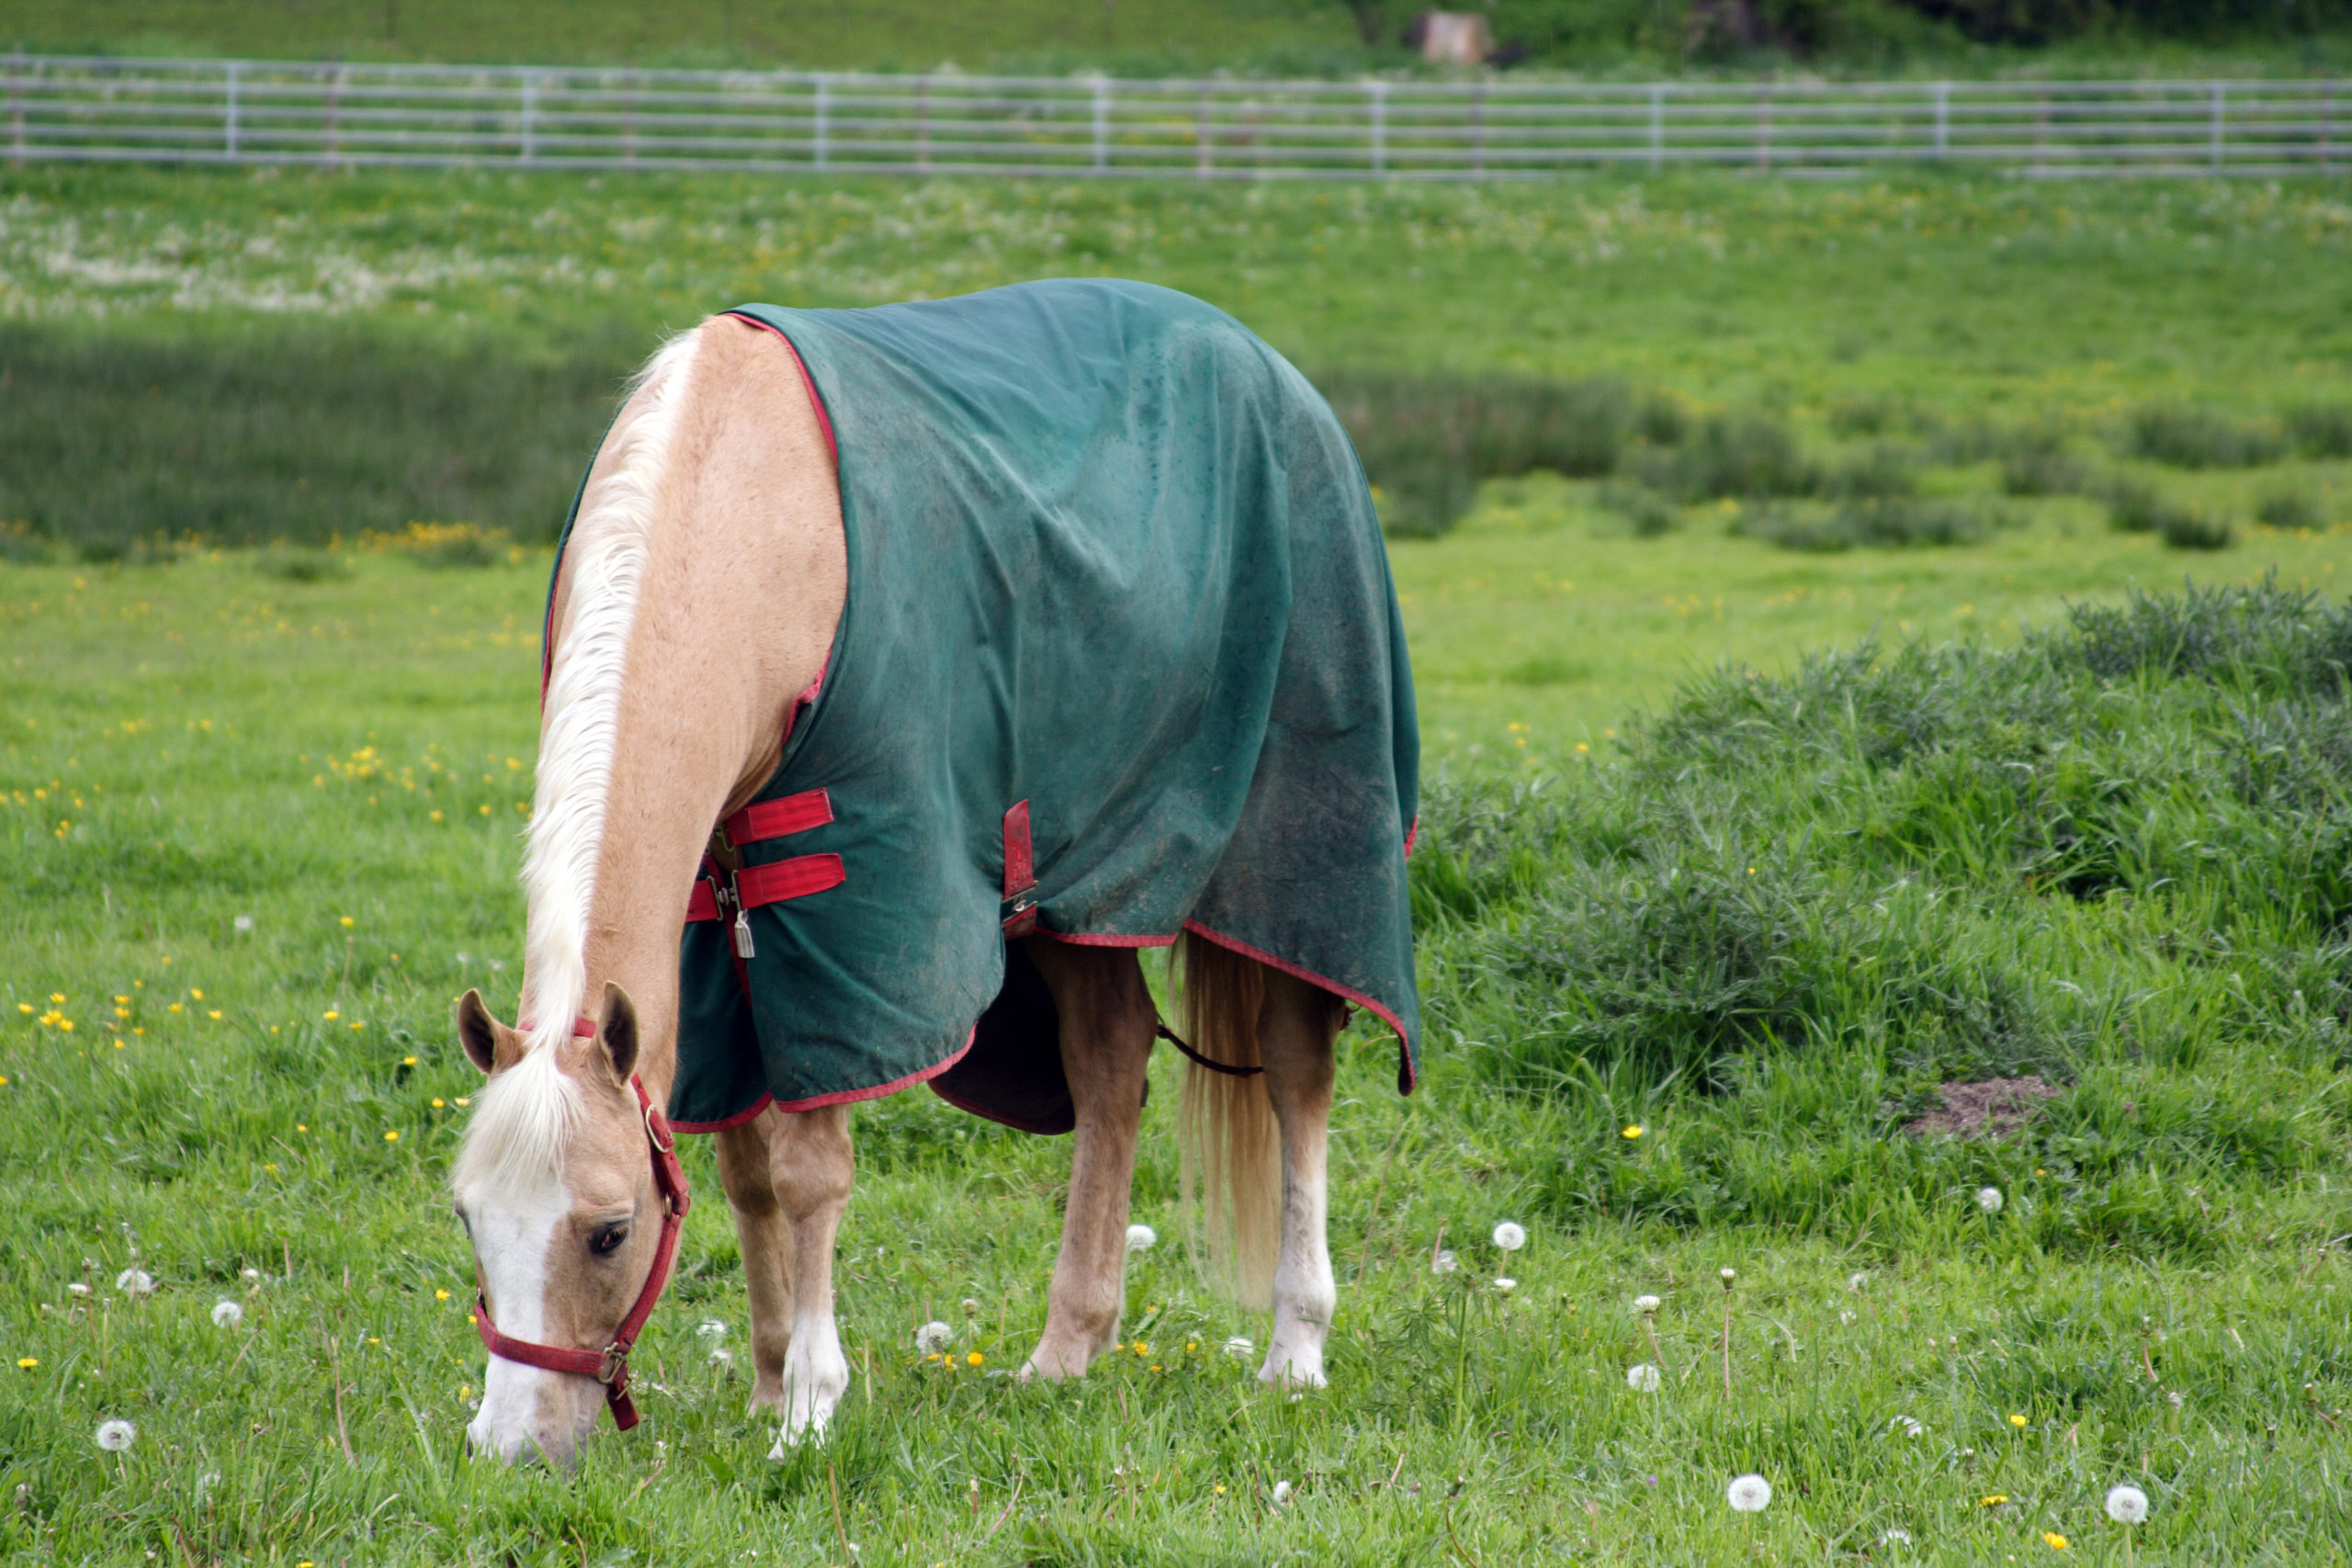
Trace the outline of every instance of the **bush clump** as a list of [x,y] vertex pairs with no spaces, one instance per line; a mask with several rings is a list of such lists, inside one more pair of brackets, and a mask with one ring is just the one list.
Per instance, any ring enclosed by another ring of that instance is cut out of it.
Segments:
[[1788,497],[1813,493],[1820,479],[1784,422],[1758,413],[1713,414],[1697,423],[1679,446],[1644,450],[1634,456],[1636,476],[1653,488],[1688,501],[1716,499]]
[[1858,547],[1902,548],[1980,543],[1998,529],[2015,525],[2016,518],[2006,511],[1952,500],[1926,500],[1899,497],[1864,497],[1826,509],[1768,506],[1756,509],[1738,519],[1736,531],[1795,551],[1838,552]]
[[2276,461],[2287,451],[2285,434],[2273,421],[2242,420],[2205,406],[2162,403],[2146,405],[2135,412],[2130,423],[2129,447],[2133,455],[2169,466],[2187,468],[2257,467]]
[[[2007,1218],[2049,1250],[2122,1247],[2195,1255],[2217,1245],[2206,1200],[2328,1168],[2350,1118],[2339,1104],[2306,1125],[2265,1107],[2313,1093],[2352,1058],[2352,606],[2265,583],[2087,606],[2016,647],[1860,648],[1813,657],[1784,677],[1729,667],[1702,678],[1633,731],[1616,765],[1580,765],[1567,781],[1441,784],[1428,798],[1411,873],[1433,1039],[1452,1041],[1520,1175],[1563,1214],[1833,1227],[1937,1210],[1955,1189],[2029,1167],[2047,1174],[2042,1201]],[[1945,1084],[2030,1073],[2064,1089],[2004,1147],[1894,1135]],[[1664,1134],[1629,1146],[1626,1123]],[[2149,1079],[2155,1063],[2199,1075]]]
[[1379,495],[1384,526],[1393,534],[1430,537],[1450,529],[1474,500],[1479,481],[1547,469],[1570,477],[1594,477],[1611,472],[1637,415],[1634,395],[1623,383],[1608,379],[1555,380],[1512,376],[1448,377],[1342,370],[1317,377],[1317,384],[1347,430]]

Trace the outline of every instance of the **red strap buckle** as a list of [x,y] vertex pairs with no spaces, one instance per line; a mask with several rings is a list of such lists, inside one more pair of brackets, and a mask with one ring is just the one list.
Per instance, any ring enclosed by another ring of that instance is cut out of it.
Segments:
[[1003,900],[1000,909],[1002,928],[1007,938],[1020,938],[1033,932],[1037,926],[1036,888],[1028,799],[1023,799],[1008,809],[1003,819]]

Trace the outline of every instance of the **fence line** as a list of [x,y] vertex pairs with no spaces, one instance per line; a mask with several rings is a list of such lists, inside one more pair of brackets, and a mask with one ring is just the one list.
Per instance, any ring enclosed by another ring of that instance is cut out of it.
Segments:
[[731,169],[781,172],[1191,176],[1201,180],[1325,177],[1490,180],[1614,164],[1713,164],[1789,174],[1840,172],[1905,163],[1967,164],[2040,175],[2278,174],[2340,167],[2339,84],[2335,80],[1778,84],[1159,80],[318,63],[247,61],[146,61],[14,54],[5,63],[9,160],[381,165],[521,164],[537,169]]

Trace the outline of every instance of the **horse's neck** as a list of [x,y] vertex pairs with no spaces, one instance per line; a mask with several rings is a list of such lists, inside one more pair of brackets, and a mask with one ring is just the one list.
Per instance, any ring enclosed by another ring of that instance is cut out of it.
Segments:
[[723,319],[704,325],[631,625],[602,836],[585,929],[583,1010],[594,1012],[607,980],[620,984],[635,1002],[641,1027],[639,1074],[656,1094],[665,1093],[674,1070],[680,934],[700,855],[722,814],[754,791],[773,769],[794,698],[820,675],[843,604],[846,567],[833,463],[796,368],[773,340]]

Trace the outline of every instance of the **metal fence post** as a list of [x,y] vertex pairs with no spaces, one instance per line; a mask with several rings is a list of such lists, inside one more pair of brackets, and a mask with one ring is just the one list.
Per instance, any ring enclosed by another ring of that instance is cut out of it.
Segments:
[[339,112],[340,96],[345,73],[341,67],[337,67],[329,75],[325,99],[324,139],[327,168],[340,168]]
[[814,165],[820,172],[830,168],[830,126],[831,77],[826,74],[819,74],[815,83],[813,155]]
[[1487,84],[1482,79],[1474,85],[1472,95],[1472,175],[1482,181],[1487,177],[1486,160],[1486,114]]
[[1210,177],[1214,168],[1214,156],[1211,141],[1211,87],[1205,80],[1199,86],[1196,107],[1196,176],[1204,180]]
[[227,161],[237,162],[240,156],[240,62],[232,61],[226,66],[224,95],[224,153]]
[[2222,168],[2223,160],[2226,85],[2221,81],[2211,83],[2209,134],[2210,154],[2210,167],[2217,172]]
[[26,61],[22,50],[12,51],[9,62],[8,96],[12,164],[21,167],[26,156],[26,119],[24,100]]
[[2332,142],[2333,117],[2336,82],[2332,77],[2323,86],[2322,107],[2318,144],[2318,156],[2321,169],[2324,172],[2332,169]]
[[1109,165],[1109,126],[1111,107],[1111,86],[1108,77],[1098,74],[1092,81],[1091,109],[1091,166],[1098,173],[1107,172]]
[[1665,88],[1663,85],[1653,85],[1649,90],[1648,147],[1650,166],[1654,171],[1661,168],[1664,161]]
[[1388,83],[1374,80],[1366,85],[1370,98],[1370,168],[1375,174],[1385,174],[1386,170],[1386,110]]
[[536,73],[527,68],[521,72],[520,92],[519,145],[518,153],[521,162],[526,164],[536,162],[535,123],[537,91]]
[[1770,142],[1771,122],[1771,86],[1768,84],[1759,87],[1758,93],[1756,142],[1756,163],[1758,170],[1769,170],[1771,165],[1771,146]]
[[1939,81],[1934,87],[1934,110],[1933,141],[1935,161],[1940,163],[1948,161],[1949,141],[1951,83]]
[[930,168],[930,98],[931,78],[927,73],[918,77],[918,138],[917,166],[919,171],[928,172]]

